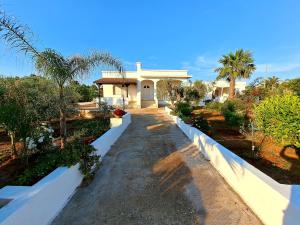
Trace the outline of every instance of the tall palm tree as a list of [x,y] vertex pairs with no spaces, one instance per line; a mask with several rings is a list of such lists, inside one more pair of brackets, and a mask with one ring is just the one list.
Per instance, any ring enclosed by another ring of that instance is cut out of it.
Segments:
[[0,37],[10,44],[14,48],[32,56],[35,62],[36,68],[37,70],[55,81],[59,88],[59,94],[60,100],[59,104],[60,112],[60,126],[61,148],[64,148],[66,141],[66,108],[64,92],[64,88],[67,83],[78,76],[87,74],[89,72],[96,66],[105,65],[111,66],[118,70],[124,78],[124,70],[121,62],[108,53],[103,53],[95,52],[88,56],[75,56],[68,58],[66,58],[54,50],[52,49],[47,49],[41,52],[40,52],[32,45],[28,39],[29,33],[27,27],[20,25],[13,17],[7,16],[2,10],[0,13]]
[[250,51],[246,51],[242,49],[238,49],[237,51],[233,53],[231,51],[228,55],[223,55],[219,62],[222,66],[218,68],[215,69],[215,72],[219,73],[217,79],[225,79],[229,81],[230,82],[229,91],[229,99],[233,99],[235,96],[235,82],[237,78],[249,78],[256,68],[254,64],[254,60]]
[[66,105],[65,101],[64,88],[66,84],[78,76],[88,74],[92,68],[101,65],[107,65],[116,68],[122,75],[124,70],[121,62],[117,59],[107,53],[103,53],[95,52],[88,56],[73,56],[69,58],[66,58],[59,53],[51,49],[47,49],[40,53],[36,58],[36,67],[38,71],[42,73],[46,76],[55,81],[59,89],[59,97],[60,119],[60,129],[61,145],[61,149],[63,149],[66,143]]

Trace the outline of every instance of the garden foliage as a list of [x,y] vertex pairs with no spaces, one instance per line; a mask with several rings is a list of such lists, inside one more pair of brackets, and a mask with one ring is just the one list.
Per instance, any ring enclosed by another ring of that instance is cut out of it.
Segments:
[[192,121],[192,125],[202,131],[206,133],[209,133],[211,130],[211,128],[208,123],[207,119],[204,118],[200,116],[196,117],[194,117]]
[[193,109],[192,108],[189,103],[183,102],[177,102],[175,105],[174,111],[175,115],[179,116],[180,118],[185,119],[188,117],[191,117]]
[[267,98],[255,107],[255,120],[258,128],[263,131],[267,135],[272,137],[277,141],[287,145],[293,145],[300,149],[300,98],[297,96],[289,94],[280,95],[274,96]]
[[[87,121],[85,120],[79,120],[74,122],[73,125],[79,129],[76,130],[80,129],[80,134],[79,136],[83,136],[87,137],[92,136],[99,136],[106,132],[110,127],[110,120],[107,118],[102,118],[100,119]],[[74,131],[73,136],[74,136],[75,132]],[[79,135],[75,135],[76,136],[78,136]]]
[[28,167],[18,178],[16,184],[21,185],[31,185],[50,173],[58,167],[61,166],[67,166],[69,167],[79,163],[80,165],[79,169],[85,177],[90,177],[93,167],[98,168],[100,161],[100,156],[96,154],[96,151],[94,147],[90,145],[85,145],[81,140],[77,139],[70,143],[67,143],[63,151],[56,147],[49,148],[46,152],[41,153],[32,164],[33,166]]
[[208,103],[205,105],[206,110],[207,109],[214,110],[214,111],[221,112],[221,109],[223,105],[223,103],[221,103],[214,101],[212,101]]
[[231,126],[239,127],[240,126],[244,123],[245,117],[244,111],[244,107],[242,102],[236,99],[237,100],[227,100],[223,105],[221,109],[221,111],[224,117],[227,124]]

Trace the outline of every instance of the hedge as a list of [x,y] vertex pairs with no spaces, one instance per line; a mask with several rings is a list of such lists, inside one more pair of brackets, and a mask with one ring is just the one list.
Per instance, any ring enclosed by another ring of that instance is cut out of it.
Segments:
[[257,106],[256,106],[254,111],[255,115],[255,119],[257,127],[261,130],[267,135],[273,137],[276,141],[280,142],[285,145],[292,145],[296,147],[296,148],[300,148],[300,98],[297,96],[289,94],[281,95],[274,96],[267,98],[263,101]]

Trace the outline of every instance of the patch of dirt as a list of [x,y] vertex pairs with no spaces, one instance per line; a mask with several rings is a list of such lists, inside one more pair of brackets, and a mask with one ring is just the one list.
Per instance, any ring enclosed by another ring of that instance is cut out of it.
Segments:
[[[200,114],[208,120],[209,124],[212,128],[211,137],[224,146],[260,170],[280,183],[287,184],[300,184],[300,153],[294,148],[287,146],[282,146],[276,143],[270,138],[265,136],[258,132],[255,133],[254,138],[245,136],[239,133],[239,129],[228,126],[225,122],[224,118],[220,113],[204,109],[194,110],[194,114]],[[252,150],[252,141],[253,141],[259,153],[254,154]]]

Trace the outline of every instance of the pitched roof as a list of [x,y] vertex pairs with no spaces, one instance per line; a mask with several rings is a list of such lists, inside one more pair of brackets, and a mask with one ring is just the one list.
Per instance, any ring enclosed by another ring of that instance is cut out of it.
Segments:
[[94,82],[94,83],[101,84],[135,84],[137,83],[137,79],[133,78],[103,78],[99,79],[95,81]]

